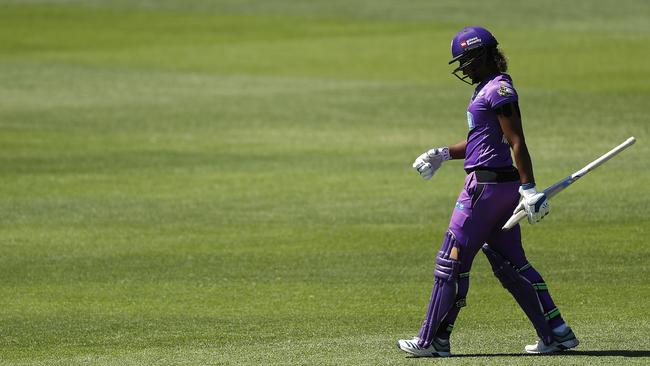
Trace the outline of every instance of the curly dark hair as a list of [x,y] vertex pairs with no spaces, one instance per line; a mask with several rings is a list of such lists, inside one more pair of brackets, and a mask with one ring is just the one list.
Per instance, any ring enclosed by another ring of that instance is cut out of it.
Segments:
[[508,66],[508,62],[505,56],[501,50],[496,47],[488,49],[488,53],[487,60],[492,61],[499,72],[507,72]]

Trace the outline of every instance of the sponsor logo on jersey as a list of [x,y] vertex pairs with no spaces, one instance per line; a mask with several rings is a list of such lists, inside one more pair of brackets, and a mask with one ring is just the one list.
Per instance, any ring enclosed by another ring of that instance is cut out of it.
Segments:
[[463,209],[464,211],[464,204],[460,202],[456,202],[455,208],[462,211]]

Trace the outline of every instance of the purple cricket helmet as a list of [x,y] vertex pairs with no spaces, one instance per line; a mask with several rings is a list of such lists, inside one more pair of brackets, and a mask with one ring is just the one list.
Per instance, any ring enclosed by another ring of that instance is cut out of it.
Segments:
[[472,65],[474,65],[485,57],[489,48],[495,48],[498,44],[496,39],[487,29],[480,27],[473,26],[461,29],[452,40],[451,47],[452,58],[448,64],[459,61],[459,66],[451,72],[452,74],[462,81],[471,85],[477,81],[473,79],[471,83],[466,80],[471,77],[468,75],[462,76],[458,74]]
[[451,48],[452,58],[449,64],[455,62],[470,51],[482,47],[497,46],[498,44],[496,38],[486,29],[481,27],[474,26],[470,27],[466,27],[460,30],[453,39],[451,43]]

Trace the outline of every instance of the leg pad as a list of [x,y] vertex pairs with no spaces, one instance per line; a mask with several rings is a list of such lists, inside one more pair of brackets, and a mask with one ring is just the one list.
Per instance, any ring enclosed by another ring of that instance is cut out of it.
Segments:
[[450,233],[446,233],[441,249],[436,259],[436,266],[434,272],[434,284],[430,300],[428,309],[419,334],[420,342],[420,347],[428,347],[431,343],[442,321],[452,307],[457,305],[459,299],[456,298],[458,290],[457,282],[459,275],[460,262],[455,259],[450,259],[449,256],[453,247],[460,247]]
[[525,268],[517,269],[499,253],[493,250],[485,243],[482,248],[490,263],[494,273],[501,283],[513,296],[527,316],[535,328],[538,335],[545,343],[550,344],[553,339],[553,334],[547,318],[548,314],[544,313],[542,305],[538,296],[537,291],[543,289],[539,286],[537,287],[520,274],[520,272],[531,267]]

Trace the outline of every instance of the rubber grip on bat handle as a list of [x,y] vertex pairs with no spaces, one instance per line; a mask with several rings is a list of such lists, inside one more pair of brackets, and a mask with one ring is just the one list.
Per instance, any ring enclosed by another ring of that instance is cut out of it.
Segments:
[[515,214],[513,214],[502,228],[504,230],[508,230],[515,226],[520,221],[526,217],[527,215],[525,211],[524,210],[520,210]]

